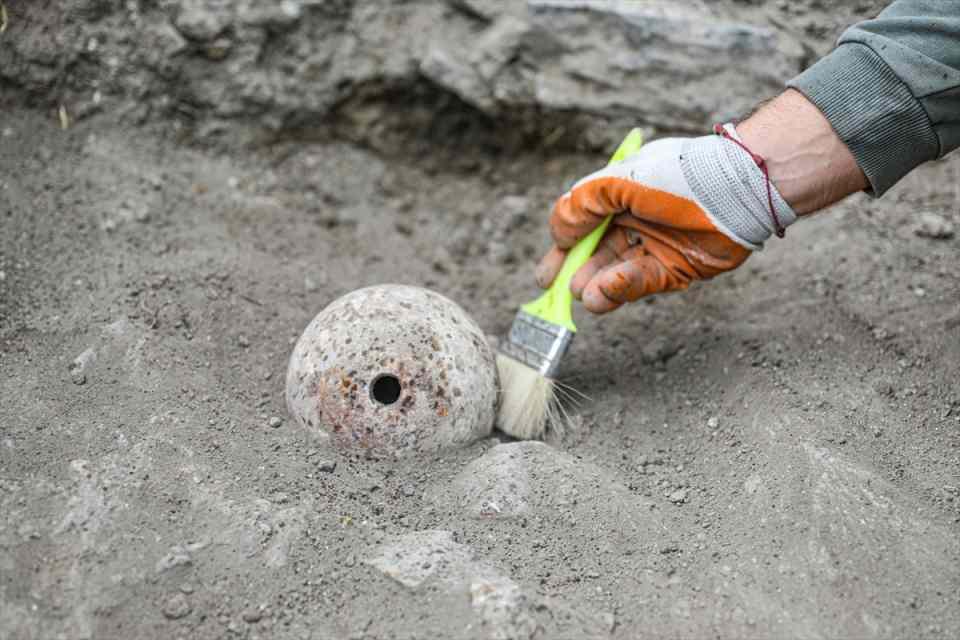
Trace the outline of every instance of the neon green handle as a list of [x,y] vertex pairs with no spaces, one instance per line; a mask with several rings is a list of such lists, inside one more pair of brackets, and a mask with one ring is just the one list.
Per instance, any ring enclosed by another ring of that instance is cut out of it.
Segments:
[[[536,300],[523,306],[524,311],[554,324],[563,326],[573,332],[577,331],[572,315],[573,303],[573,296],[570,290],[570,284],[575,274],[592,256],[614,216],[610,215],[597,227],[581,240],[568,252],[561,269],[551,286]],[[638,151],[643,143],[642,130],[634,128],[623,140],[611,158],[610,165],[621,161]]]

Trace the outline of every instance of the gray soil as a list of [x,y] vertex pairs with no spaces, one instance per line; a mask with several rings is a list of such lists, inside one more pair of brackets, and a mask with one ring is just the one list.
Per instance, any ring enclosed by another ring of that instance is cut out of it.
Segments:
[[[230,61],[246,52],[245,27],[226,26],[207,35],[179,20],[185,11],[213,2],[6,2],[10,26],[0,37],[0,430],[0,638],[85,638],[943,638],[960,636],[960,281],[957,275],[960,157],[924,166],[879,201],[860,195],[794,227],[735,272],[679,295],[652,298],[603,318],[584,317],[561,379],[587,396],[569,409],[574,427],[544,444],[518,443],[499,435],[431,459],[379,460],[332,450],[286,416],[282,384],[291,346],[312,317],[334,298],[365,285],[394,281],[431,288],[460,303],[488,334],[501,334],[532,291],[532,264],[548,244],[544,219],[553,198],[575,178],[603,163],[604,128],[631,116],[654,131],[700,130],[717,105],[651,115],[596,102],[558,106],[557,97],[493,90],[490,103],[477,88],[445,86],[430,55],[404,49],[441,4],[450,28],[518,30],[525,4],[508,3],[517,15],[496,16],[498,2],[403,3],[411,22],[377,21],[379,2],[294,2],[301,14],[265,21],[264,75],[288,73],[256,110],[245,102],[223,111],[195,94],[245,77]],[[688,3],[705,20],[736,21],[776,30],[788,71],[828,47],[840,25],[874,10],[877,3],[844,2],[828,16],[821,3]],[[362,12],[370,33],[347,29],[359,41],[378,34],[381,51],[339,79],[323,99],[296,88],[308,81],[276,61],[313,53],[280,46],[333,21],[348,22]],[[187,43],[166,66],[137,37],[178,23]],[[551,79],[556,52],[505,61]],[[759,81],[733,87],[743,103],[776,91]],[[408,54],[420,60],[417,72],[389,67]],[[102,59],[87,55],[88,37],[101,37]],[[209,35],[226,53],[197,44]],[[318,120],[307,129],[298,113]]]

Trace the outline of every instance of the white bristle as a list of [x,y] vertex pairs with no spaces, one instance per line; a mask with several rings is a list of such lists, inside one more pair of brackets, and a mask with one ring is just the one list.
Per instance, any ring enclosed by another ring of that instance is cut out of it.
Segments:
[[504,432],[519,439],[542,439],[549,425],[556,429],[561,426],[559,420],[555,420],[557,409],[554,381],[546,377],[534,369],[508,356],[497,354],[497,361],[501,393],[498,420],[498,427]]

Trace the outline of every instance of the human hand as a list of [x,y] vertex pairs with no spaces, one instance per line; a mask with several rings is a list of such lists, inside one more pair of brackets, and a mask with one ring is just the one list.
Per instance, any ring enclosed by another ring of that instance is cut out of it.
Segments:
[[[731,141],[716,135],[697,138],[667,138],[650,143],[623,161],[583,178],[556,202],[550,221],[551,231],[556,244],[543,259],[537,269],[538,284],[548,287],[560,270],[567,250],[611,214],[617,214],[593,256],[577,273],[571,283],[572,292],[590,312],[605,313],[650,294],[686,289],[694,280],[705,280],[737,267],[775,231],[776,224],[787,226],[797,217],[772,184],[768,201],[767,180],[750,155]],[[731,125],[727,127],[729,135],[737,136]]]

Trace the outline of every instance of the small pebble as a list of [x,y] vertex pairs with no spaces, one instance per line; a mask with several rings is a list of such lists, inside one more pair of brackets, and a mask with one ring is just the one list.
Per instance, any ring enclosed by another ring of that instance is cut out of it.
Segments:
[[916,236],[932,239],[936,239],[940,240],[949,239],[954,236],[954,228],[953,224],[942,216],[936,213],[927,211],[921,213],[917,216],[918,220],[917,226],[913,229]]
[[243,621],[249,623],[255,623],[260,621],[263,616],[263,612],[259,608],[255,609],[249,609],[243,612],[242,617]]
[[318,471],[327,473],[331,473],[335,471],[337,465],[336,461],[332,460],[323,460],[317,463],[317,467]]
[[414,486],[409,484],[402,485],[401,491],[402,495],[407,497],[411,497],[415,495],[415,490]]
[[664,336],[657,336],[641,347],[640,351],[641,359],[648,364],[653,364],[659,362],[665,362],[678,353],[680,346],[669,341]]
[[878,381],[874,386],[875,392],[883,396],[893,396],[895,393],[894,387],[891,383],[884,381]]
[[270,418],[268,423],[271,428],[279,428],[282,424],[282,419],[276,416]]
[[612,632],[616,626],[616,618],[614,612],[605,611],[600,613],[600,618],[604,626],[608,632]]
[[669,495],[668,499],[672,502],[676,504],[681,504],[687,502],[688,491],[685,487],[674,491]]
[[711,429],[715,429],[717,428],[719,423],[718,418],[714,416],[715,417],[710,417],[707,422],[707,426]]
[[163,606],[163,615],[167,618],[173,620],[184,618],[191,613],[192,607],[184,594],[179,593],[170,597]]
[[237,340],[239,345],[240,346],[244,348],[245,348],[250,346],[250,342],[248,338],[244,335],[240,335]]

